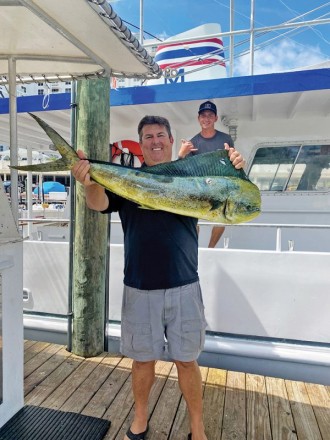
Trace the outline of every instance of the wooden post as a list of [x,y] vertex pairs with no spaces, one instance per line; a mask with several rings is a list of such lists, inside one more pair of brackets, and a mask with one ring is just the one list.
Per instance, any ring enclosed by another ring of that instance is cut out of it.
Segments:
[[[72,282],[73,308],[72,352],[80,356],[87,357],[96,356],[104,350],[104,332],[106,277],[108,216],[91,210],[86,207],[83,185],[76,184],[75,211],[75,226],[73,252],[73,278]],[[110,85],[109,78],[92,80],[82,80],[77,83],[77,148],[83,150],[87,157],[105,161],[109,160],[109,152],[110,110],[109,101]]]

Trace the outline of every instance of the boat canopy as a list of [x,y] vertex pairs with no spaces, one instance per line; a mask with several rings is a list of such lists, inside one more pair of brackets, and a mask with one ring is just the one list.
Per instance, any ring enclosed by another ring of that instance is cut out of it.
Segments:
[[0,57],[0,85],[8,83],[8,60],[12,58],[16,61],[16,76],[17,82],[62,81],[83,78],[106,76],[148,78],[157,78],[162,74],[158,65],[137,40],[108,3],[104,1],[92,0],[0,0],[1,22]]

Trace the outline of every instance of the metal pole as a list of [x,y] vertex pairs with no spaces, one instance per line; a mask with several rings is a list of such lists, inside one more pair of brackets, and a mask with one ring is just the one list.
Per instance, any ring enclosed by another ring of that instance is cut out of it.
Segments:
[[[330,23],[330,19],[318,19],[316,20],[310,20],[302,22],[294,23],[290,22],[286,22],[282,24],[277,25],[258,28],[254,28],[254,33],[262,33],[274,30],[289,29],[328,24]],[[250,34],[252,29],[248,28],[249,29],[245,29],[229,32],[231,31],[212,34],[208,34],[207,37],[210,38],[227,37],[231,35],[237,35]],[[193,37],[191,36],[184,38],[180,38],[179,42],[181,43],[194,41],[205,37],[205,35],[197,35]],[[166,46],[172,44],[174,40],[167,41],[162,41],[162,45]],[[149,47],[154,45],[154,42],[144,42],[144,48]]]
[[[17,94],[16,89],[16,61],[13,57],[9,57],[8,61],[9,83],[9,106],[10,128],[10,166],[18,166],[18,157],[17,134],[17,103],[16,98]],[[18,226],[18,170],[11,169],[10,173],[11,177],[11,192],[10,190],[11,198],[11,207],[14,219],[16,226]]]
[[[32,172],[27,172],[26,197],[28,218],[32,218],[33,213],[32,206]],[[27,147],[27,161],[28,165],[32,164],[33,161],[32,150],[31,148]],[[28,222],[28,237],[30,238],[32,234],[32,222]]]
[[254,73],[254,36],[255,38],[254,31],[254,23],[255,11],[255,7],[254,0],[251,0],[251,8],[250,27],[250,75],[252,76]]
[[38,178],[38,203],[44,204],[44,199],[43,182],[43,174],[41,173],[39,173]]
[[140,0],[140,34],[139,41],[142,46],[143,44],[144,37],[143,26],[144,19],[143,14],[143,0]]
[[105,334],[104,343],[104,351],[108,352],[109,350],[109,334],[108,330],[109,314],[109,300],[110,290],[109,286],[110,274],[110,245],[111,223],[111,215],[109,215],[107,235],[108,239],[107,240],[106,261],[105,278],[106,276],[105,293],[105,303],[104,326],[104,336]]
[[[234,35],[230,33],[230,42],[229,63],[229,73],[230,77],[233,77],[233,73],[234,65],[233,67],[234,61]],[[230,32],[232,32],[234,28],[234,0],[230,0]]]
[[[68,340],[67,349],[70,353],[72,350],[72,332],[73,310],[72,285],[73,277],[73,263],[74,241],[74,237],[75,215],[74,211],[75,195],[75,182],[74,177],[70,176],[70,221],[69,256],[69,269],[68,292]],[[77,149],[76,140],[76,131],[77,109],[76,99],[77,85],[77,81],[73,81],[71,89],[71,142],[72,148]]]

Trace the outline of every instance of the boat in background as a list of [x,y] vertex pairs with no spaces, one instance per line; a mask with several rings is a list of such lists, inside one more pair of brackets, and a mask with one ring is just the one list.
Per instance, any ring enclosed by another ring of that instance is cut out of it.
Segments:
[[163,84],[181,82],[206,80],[227,77],[227,73],[222,39],[216,36],[208,37],[210,35],[221,35],[221,26],[216,23],[207,23],[174,36],[167,39],[161,44],[158,45],[155,55],[155,60],[162,70],[164,75],[157,79],[148,80],[148,85]]

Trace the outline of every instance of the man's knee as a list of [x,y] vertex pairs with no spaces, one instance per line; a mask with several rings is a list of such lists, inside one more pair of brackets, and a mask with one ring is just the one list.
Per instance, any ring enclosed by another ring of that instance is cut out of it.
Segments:
[[197,365],[197,363],[195,360],[191,361],[180,361],[174,360],[175,365],[177,366],[178,370],[180,370],[180,369],[184,371],[184,370],[195,369]]
[[133,364],[136,369],[153,369],[155,365],[155,361],[154,360],[150,361],[141,361],[133,360]]

